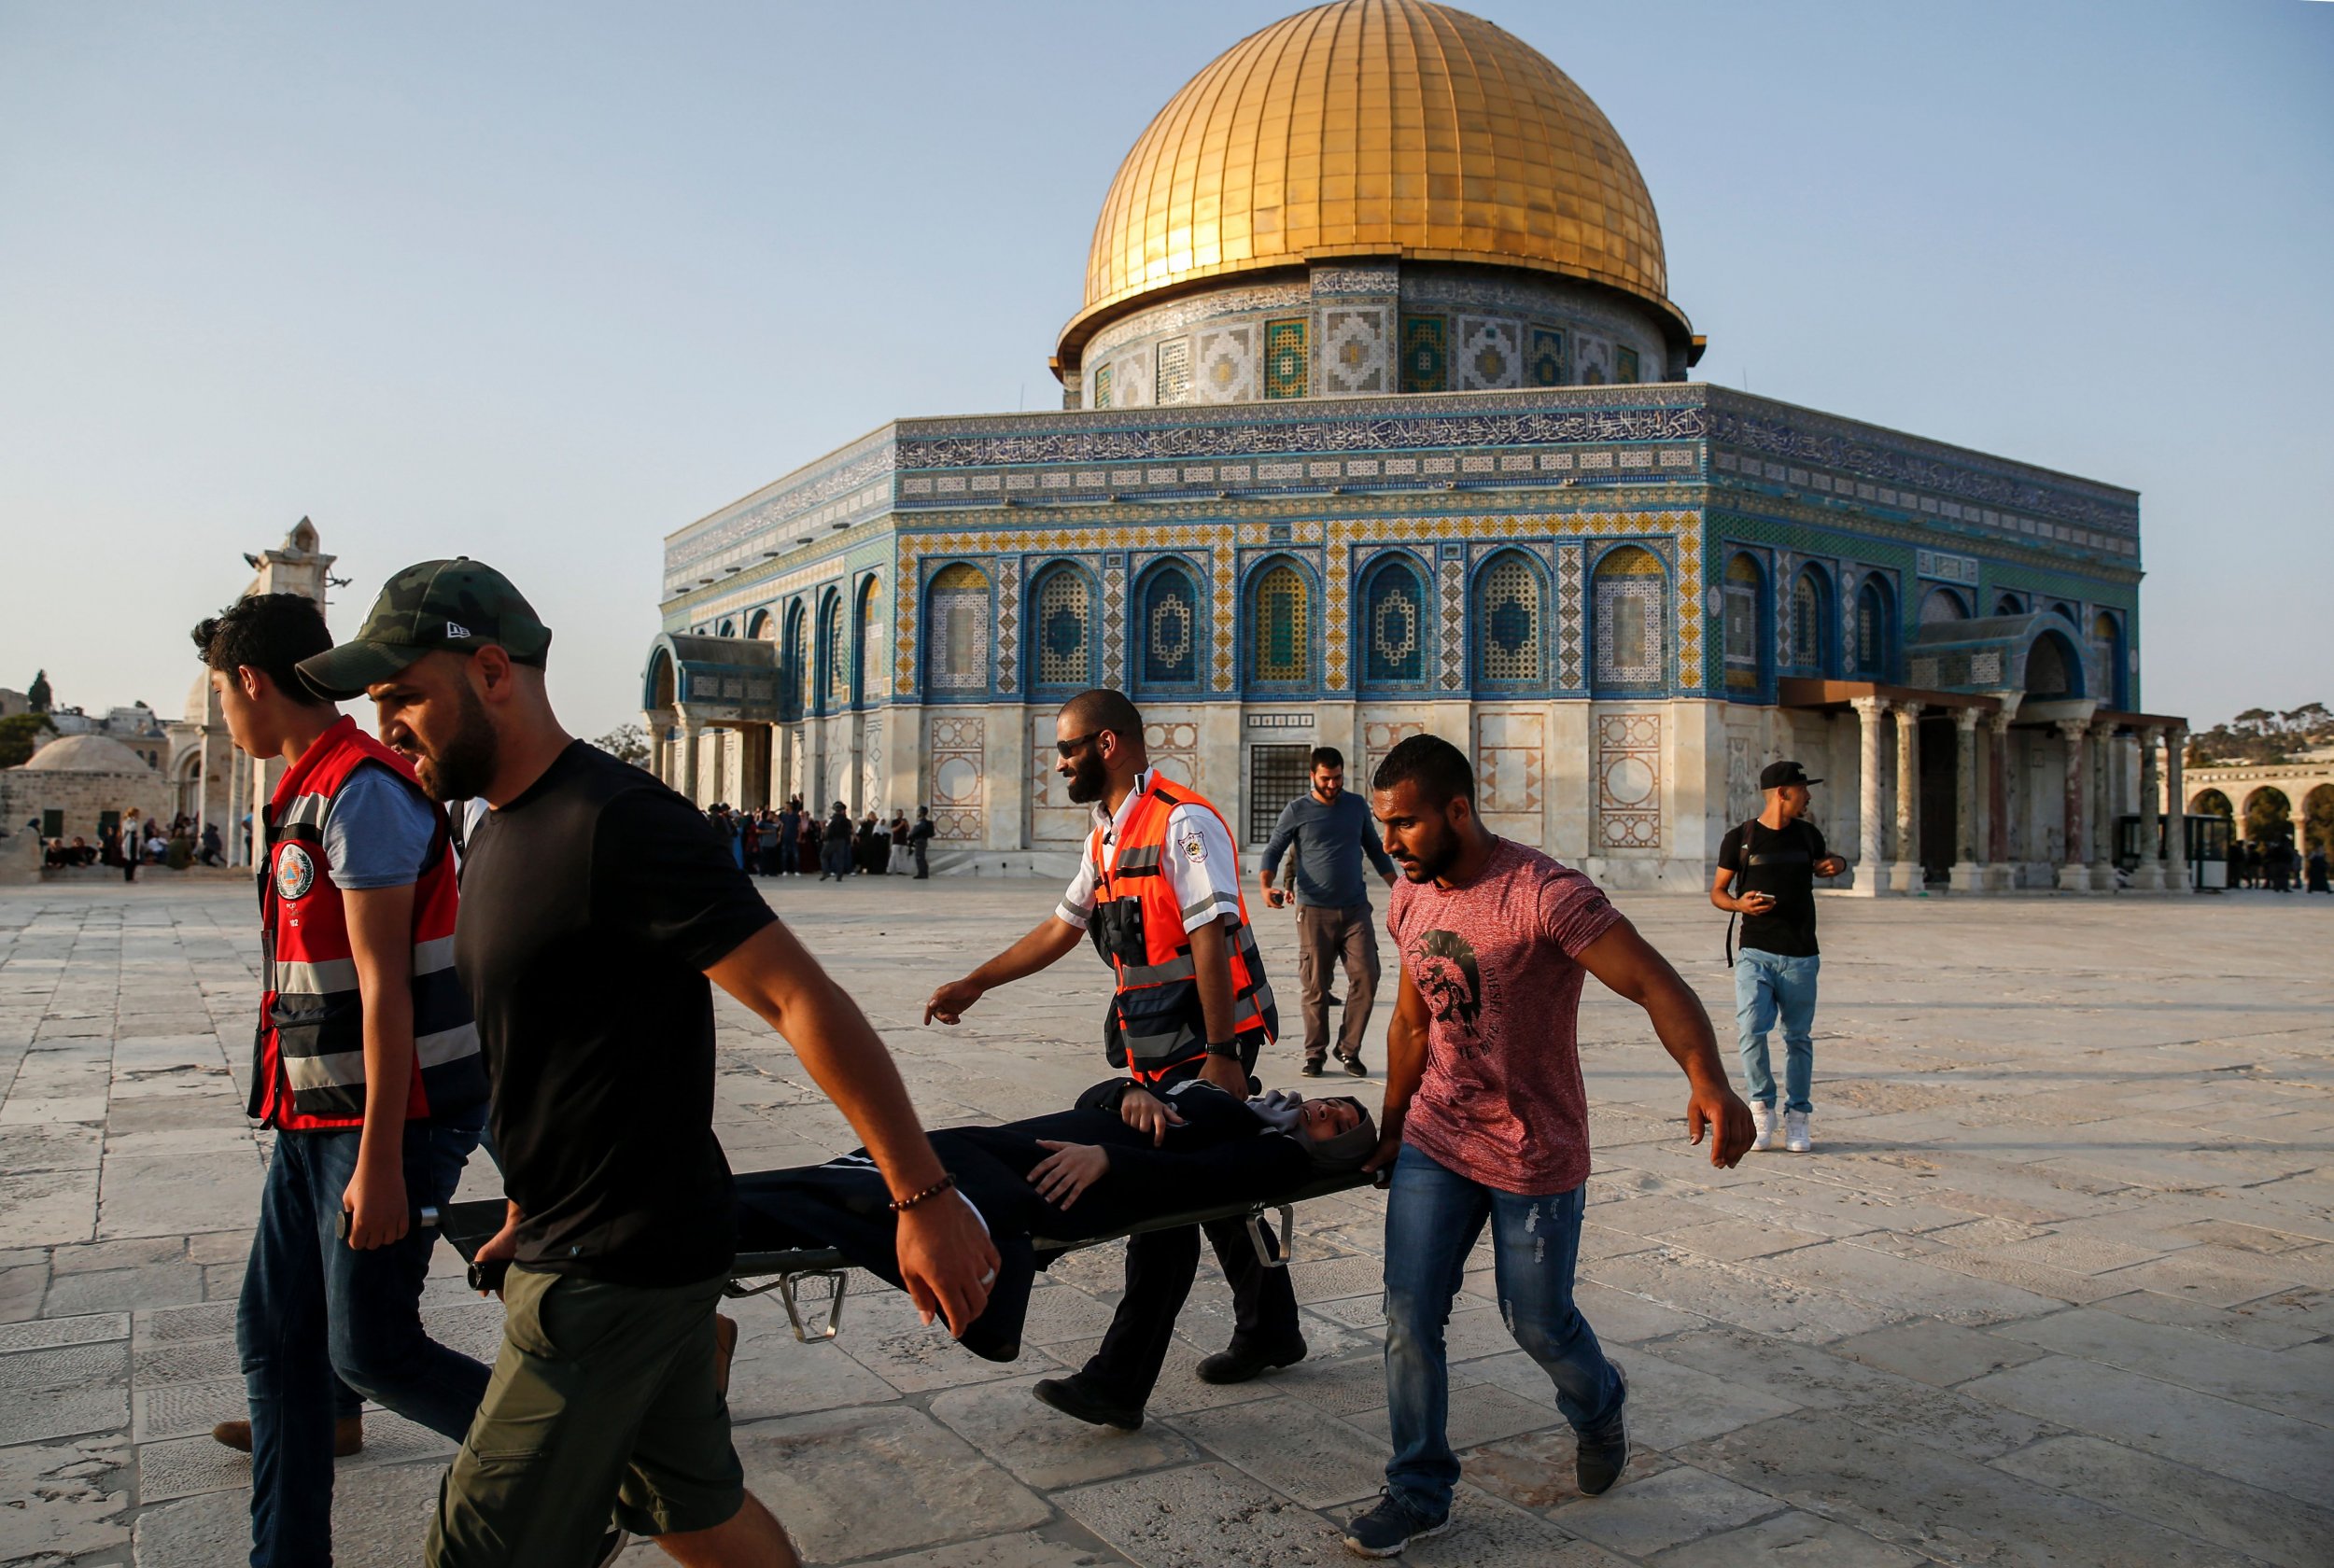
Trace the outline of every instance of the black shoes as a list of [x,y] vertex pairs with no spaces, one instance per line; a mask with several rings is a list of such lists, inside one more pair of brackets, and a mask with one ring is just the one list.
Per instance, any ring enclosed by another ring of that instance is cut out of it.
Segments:
[[1311,1078],[1322,1076],[1323,1063],[1318,1059],[1306,1059],[1300,1068],[1300,1076]]
[[1449,1514],[1435,1521],[1423,1517],[1404,1499],[1390,1491],[1384,1491],[1375,1506],[1347,1523],[1343,1544],[1357,1555],[1376,1560],[1399,1555],[1413,1540],[1440,1533],[1450,1526]]
[[1369,1074],[1368,1070],[1358,1057],[1343,1058],[1344,1071],[1349,1076],[1358,1078],[1367,1078]]
[[1301,1338],[1291,1347],[1277,1352],[1261,1352],[1243,1348],[1235,1348],[1205,1357],[1197,1365],[1196,1375],[1200,1380],[1213,1384],[1230,1384],[1248,1381],[1268,1371],[1293,1365],[1304,1359],[1308,1349]]
[[1040,1403],[1089,1424],[1105,1425],[1127,1431],[1140,1430],[1145,1419],[1141,1407],[1129,1407],[1104,1399],[1083,1385],[1079,1375],[1067,1378],[1041,1379],[1033,1386],[1032,1393]]
[[1622,1406],[1596,1435],[1580,1436],[1576,1458],[1576,1478],[1579,1490],[1584,1496],[1600,1496],[1615,1484],[1625,1467],[1629,1452],[1626,1416],[1627,1385],[1625,1376],[1616,1362],[1613,1369],[1621,1390]]

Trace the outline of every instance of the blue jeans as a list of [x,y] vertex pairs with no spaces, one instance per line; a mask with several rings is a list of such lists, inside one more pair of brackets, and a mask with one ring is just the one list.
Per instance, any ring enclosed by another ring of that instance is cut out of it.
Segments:
[[1560,1411],[1578,1433],[1601,1434],[1619,1416],[1623,1396],[1621,1381],[1572,1297],[1584,1189],[1543,1197],[1520,1196],[1481,1185],[1405,1143],[1394,1169],[1388,1199],[1385,1254],[1385,1360],[1393,1458],[1386,1469],[1387,1488],[1427,1520],[1446,1517],[1461,1466],[1447,1439],[1448,1371],[1443,1330],[1469,1253],[1487,1220],[1493,1228],[1497,1295],[1502,1314],[1517,1344],[1552,1377]]
[[1767,1039],[1779,1013],[1785,1039],[1787,1111],[1811,1112],[1813,1057],[1811,1031],[1817,1000],[1820,956],[1786,957],[1750,947],[1739,950],[1735,968],[1738,1046],[1751,1099],[1772,1108],[1778,1095],[1771,1070]]
[[[347,1389],[458,1442],[465,1435],[487,1385],[488,1368],[428,1338],[417,1309],[436,1231],[416,1228],[399,1243],[359,1252],[336,1236],[344,1191],[354,1173],[361,1134],[352,1131],[280,1132],[264,1184],[260,1223],[246,1267],[237,1315],[237,1338],[252,1427],[252,1568],[297,1568],[331,1562],[332,1425]],[[446,1206],[484,1123],[482,1108],[405,1127],[402,1172],[411,1207]]]

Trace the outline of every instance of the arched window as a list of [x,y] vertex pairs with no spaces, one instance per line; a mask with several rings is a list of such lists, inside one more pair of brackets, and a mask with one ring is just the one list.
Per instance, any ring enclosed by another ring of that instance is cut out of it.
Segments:
[[1474,628],[1477,651],[1477,680],[1502,685],[1537,685],[1542,681],[1544,670],[1540,577],[1526,555],[1510,551],[1493,559],[1477,581]]
[[1854,633],[1854,673],[1861,679],[1878,681],[1886,679],[1892,650],[1893,617],[1886,587],[1876,578],[1867,578],[1857,594]]
[[1726,687],[1731,691],[1757,692],[1764,680],[1763,638],[1765,575],[1756,559],[1748,553],[1736,553],[1727,563],[1722,592],[1722,648]]
[[2053,631],[2039,637],[2027,652],[2023,690],[2029,698],[2037,700],[2060,697],[2077,697],[2084,694],[2079,658],[2069,639]]
[[1425,584],[1409,557],[1397,553],[1373,567],[1364,582],[1363,653],[1360,663],[1364,687],[1403,687],[1423,684],[1427,677],[1427,644],[1428,626]]
[[781,672],[780,689],[783,696],[785,716],[790,719],[800,719],[810,708],[812,667],[810,663],[807,619],[802,602],[796,599],[788,609],[784,663]]
[[877,701],[888,694],[887,665],[889,645],[884,634],[879,577],[872,574],[864,580],[855,603],[854,626],[857,669],[853,699],[862,705]]
[[2125,660],[2121,626],[2116,617],[2108,611],[2100,611],[2094,616],[2090,640],[2094,665],[2101,673],[2099,687],[2101,697],[2117,710],[2128,707]]
[[820,613],[820,657],[821,671],[819,712],[830,714],[849,706],[851,667],[848,661],[841,594],[830,590],[822,603]]
[[735,637],[737,634],[737,624],[734,619],[724,619],[718,625],[718,636],[724,637]]
[[2000,595],[1994,609],[1995,616],[2012,616],[2026,613],[2025,604],[2017,594],[2005,593]]
[[775,618],[766,607],[756,609],[748,619],[746,635],[750,639],[763,641],[776,641],[777,628]]
[[1829,676],[1832,665],[1830,654],[1834,635],[1829,582],[1820,569],[1810,565],[1801,570],[1793,585],[1791,633],[1792,664],[1797,668]]
[[1658,557],[1638,546],[1624,546],[1608,553],[1597,564],[1594,579],[1596,682],[1599,687],[1644,687],[1660,685],[1666,675],[1666,575]]
[[1154,689],[1189,688],[1198,685],[1201,668],[1199,603],[1196,582],[1190,572],[1179,564],[1168,563],[1156,567],[1145,581],[1140,596],[1138,686]]
[[1047,570],[1036,580],[1032,595],[1031,636],[1033,642],[1030,657],[1034,684],[1043,687],[1083,689],[1093,685],[1093,647],[1089,586],[1084,575],[1065,563]]
[[1311,679],[1311,632],[1309,593],[1305,578],[1294,565],[1282,560],[1261,572],[1253,590],[1250,623],[1250,663],[1252,679],[1262,682],[1299,683]]
[[1925,625],[1951,623],[1968,619],[1970,612],[1967,603],[1956,589],[1937,585],[1931,588],[1921,601],[1919,623]]
[[989,577],[977,567],[963,562],[948,566],[934,576],[929,586],[924,635],[929,689],[936,693],[986,692],[990,685],[991,590]]

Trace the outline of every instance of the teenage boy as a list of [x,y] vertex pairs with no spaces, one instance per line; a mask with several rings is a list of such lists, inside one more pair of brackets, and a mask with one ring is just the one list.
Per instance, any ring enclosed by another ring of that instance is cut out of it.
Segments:
[[1347,1524],[1345,1545],[1363,1557],[1387,1557],[1447,1526],[1460,1466],[1447,1437],[1448,1372],[1443,1329],[1471,1247],[1489,1223],[1503,1318],[1521,1349],[1552,1378],[1559,1408],[1579,1436],[1574,1473],[1582,1494],[1600,1495],[1616,1482],[1627,1460],[1626,1382],[1573,1302],[1574,1273],[1590,1159],[1588,1115],[1577,1049],[1578,1003],[1588,975],[1640,1006],[1691,1085],[1686,1118],[1693,1142],[1714,1127],[1712,1163],[1733,1166],[1750,1142],[1750,1115],[1728,1087],[1707,1015],[1694,993],[1584,875],[1488,831],[1474,807],[1472,772],[1464,754],[1441,737],[1420,734],[1399,743],[1374,774],[1371,807],[1405,880],[1393,891],[1388,925],[1402,962],[1388,1056],[1380,1149],[1365,1169],[1391,1169],[1385,1239],[1386,1377],[1393,1456],[1378,1505]]
[[509,1218],[477,1257],[508,1261],[505,1340],[476,1417],[444,1482],[426,1553],[431,1568],[528,1568],[595,1561],[609,1516],[682,1563],[790,1568],[797,1561],[779,1522],[744,1488],[723,1393],[715,1313],[735,1252],[732,1177],[713,1130],[714,1024],[709,977],[777,1029],[859,1133],[893,1191],[901,1276],[912,1299],[961,1334],[983,1310],[999,1256],[925,1139],[891,1057],[862,1015],[780,922],[696,809],[648,774],[569,735],[555,719],[543,682],[551,634],[507,579],[478,562],[442,559],[393,577],[354,641],[301,667],[319,693],[370,692],[384,738],[410,758],[432,799],[484,798],[492,807],[471,839],[456,957],[493,1071],[492,1132],[502,1164]]
[[[1740,948],[1734,964],[1738,1040],[1756,1130],[1755,1149],[1773,1150],[1779,1129],[1791,1153],[1811,1151],[1812,1034],[1820,966],[1814,878],[1838,875],[1847,862],[1830,852],[1819,829],[1805,819],[1813,783],[1798,762],[1780,761],[1765,767],[1760,781],[1765,799],[1761,814],[1728,832],[1722,843],[1709,900],[1716,907],[1743,916]],[[1786,1055],[1784,1115],[1779,1128],[1767,1038],[1780,1014]]]
[[436,1232],[412,1225],[412,1211],[446,1205],[481,1132],[487,1089],[477,1034],[452,965],[457,893],[445,828],[406,763],[301,684],[295,665],[333,646],[318,605],[301,595],[248,596],[192,631],[233,743],[257,762],[281,757],[288,767],[264,815],[259,878],[265,975],[249,1113],[277,1135],[238,1306],[237,1335],[250,1421],[223,1423],[214,1435],[253,1453],[253,1568],[330,1563],[332,1458],[362,1443],[353,1391],[453,1439],[464,1435],[488,1381],[485,1366],[428,1338],[417,1308]]

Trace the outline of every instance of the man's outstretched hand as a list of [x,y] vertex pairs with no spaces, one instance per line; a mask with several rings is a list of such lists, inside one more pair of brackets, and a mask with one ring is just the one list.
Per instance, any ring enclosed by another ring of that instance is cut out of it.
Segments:
[[1749,1106],[1723,1083],[1697,1083],[1692,1088],[1687,1113],[1690,1143],[1700,1144],[1707,1129],[1712,1133],[1710,1157],[1713,1167],[1733,1168],[1753,1144],[1755,1130]]
[[937,988],[925,1004],[923,1021],[927,1026],[936,1019],[946,1025],[956,1025],[963,1014],[984,995],[984,988],[966,978],[946,983]]
[[1000,1256],[980,1217],[962,1195],[951,1189],[900,1213],[896,1234],[896,1253],[904,1286],[926,1324],[937,1315],[945,1319],[951,1333],[960,1338],[985,1309],[999,1266]]

